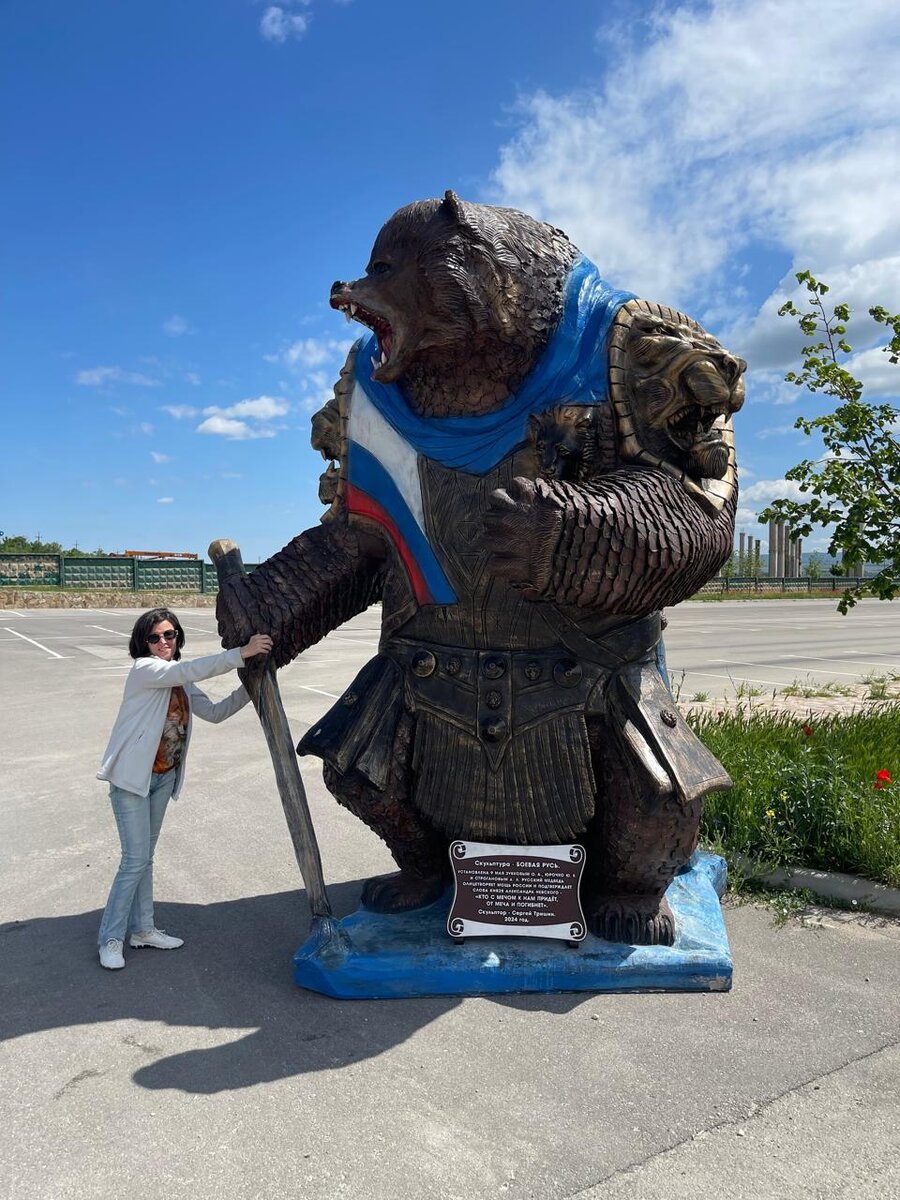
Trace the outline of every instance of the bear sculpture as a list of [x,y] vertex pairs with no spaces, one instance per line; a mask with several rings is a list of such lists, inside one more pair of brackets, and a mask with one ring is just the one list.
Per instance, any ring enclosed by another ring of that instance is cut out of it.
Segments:
[[516,210],[467,203],[450,193],[401,208],[380,230],[364,277],[332,285],[330,305],[367,328],[348,356],[332,399],[313,419],[313,444],[329,462],[318,493],[328,507],[320,525],[299,535],[255,571],[224,586],[217,602],[220,633],[231,647],[258,629],[274,636],[276,664],[282,665],[375,601],[383,603],[380,649],[330,711],[305,734],[297,750],[322,757],[328,790],[385,841],[400,871],[367,882],[362,903],[379,912],[397,912],[432,903],[449,880],[448,845],[454,838],[523,845],[580,841],[588,851],[582,898],[590,929],[601,938],[634,944],[672,944],[676,930],[663,893],[695,848],[704,794],[731,785],[725,771],[685,725],[659,672],[661,609],[691,596],[732,553],[737,489],[731,416],[743,403],[743,364],[686,315],[612,289],[563,233]]

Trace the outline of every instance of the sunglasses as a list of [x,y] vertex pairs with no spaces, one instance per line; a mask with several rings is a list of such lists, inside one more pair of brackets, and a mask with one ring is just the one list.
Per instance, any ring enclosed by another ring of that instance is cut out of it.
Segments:
[[161,633],[152,633],[148,635],[147,640],[149,644],[156,645],[163,638],[168,642],[175,640],[177,636],[177,631],[172,628]]

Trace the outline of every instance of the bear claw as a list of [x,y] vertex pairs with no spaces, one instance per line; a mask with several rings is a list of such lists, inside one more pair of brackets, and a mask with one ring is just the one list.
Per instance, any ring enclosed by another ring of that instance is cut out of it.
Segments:
[[588,924],[591,931],[598,937],[608,941],[631,945],[653,945],[672,946],[675,939],[675,920],[671,909],[664,897],[617,896],[599,898],[588,915]]
[[377,913],[398,913],[428,906],[440,897],[446,886],[446,879],[440,874],[426,877],[416,876],[401,871],[373,877],[366,882],[362,890],[361,903],[366,908]]

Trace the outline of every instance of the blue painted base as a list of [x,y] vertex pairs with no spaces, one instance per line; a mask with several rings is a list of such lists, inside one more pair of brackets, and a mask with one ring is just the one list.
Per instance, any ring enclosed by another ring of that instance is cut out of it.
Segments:
[[340,999],[396,998],[441,995],[476,995],[527,992],[725,991],[731,988],[732,961],[719,901],[725,885],[726,865],[721,857],[698,851],[665,893],[675,917],[677,934],[673,947],[631,946],[603,941],[589,934],[577,947],[546,939],[489,937],[454,943],[445,930],[450,894],[426,908],[409,913],[387,916],[360,909],[337,923],[317,926],[294,956],[296,982],[301,986]]

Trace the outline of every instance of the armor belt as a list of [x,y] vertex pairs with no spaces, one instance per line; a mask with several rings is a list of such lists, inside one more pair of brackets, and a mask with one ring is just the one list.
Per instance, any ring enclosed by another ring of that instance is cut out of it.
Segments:
[[520,651],[478,651],[394,638],[381,647],[381,651],[405,669],[408,688],[416,714],[431,713],[479,742],[493,770],[497,770],[512,738],[550,718],[574,712],[602,711],[589,702],[610,673],[599,664],[579,662],[557,648]]
[[378,656],[365,666],[337,704],[304,736],[298,752],[317,754],[343,774],[354,769],[383,791],[390,773],[396,727],[404,707],[415,714],[410,798],[435,828],[450,837],[518,844],[558,844],[580,837],[593,815],[596,791],[586,716],[605,714],[611,736],[621,740],[647,802],[674,794],[682,804],[729,784],[727,775],[675,711],[651,653],[659,637],[658,615],[608,631],[604,639],[577,639],[560,629],[560,647],[518,651],[482,651],[397,638],[386,640]]

